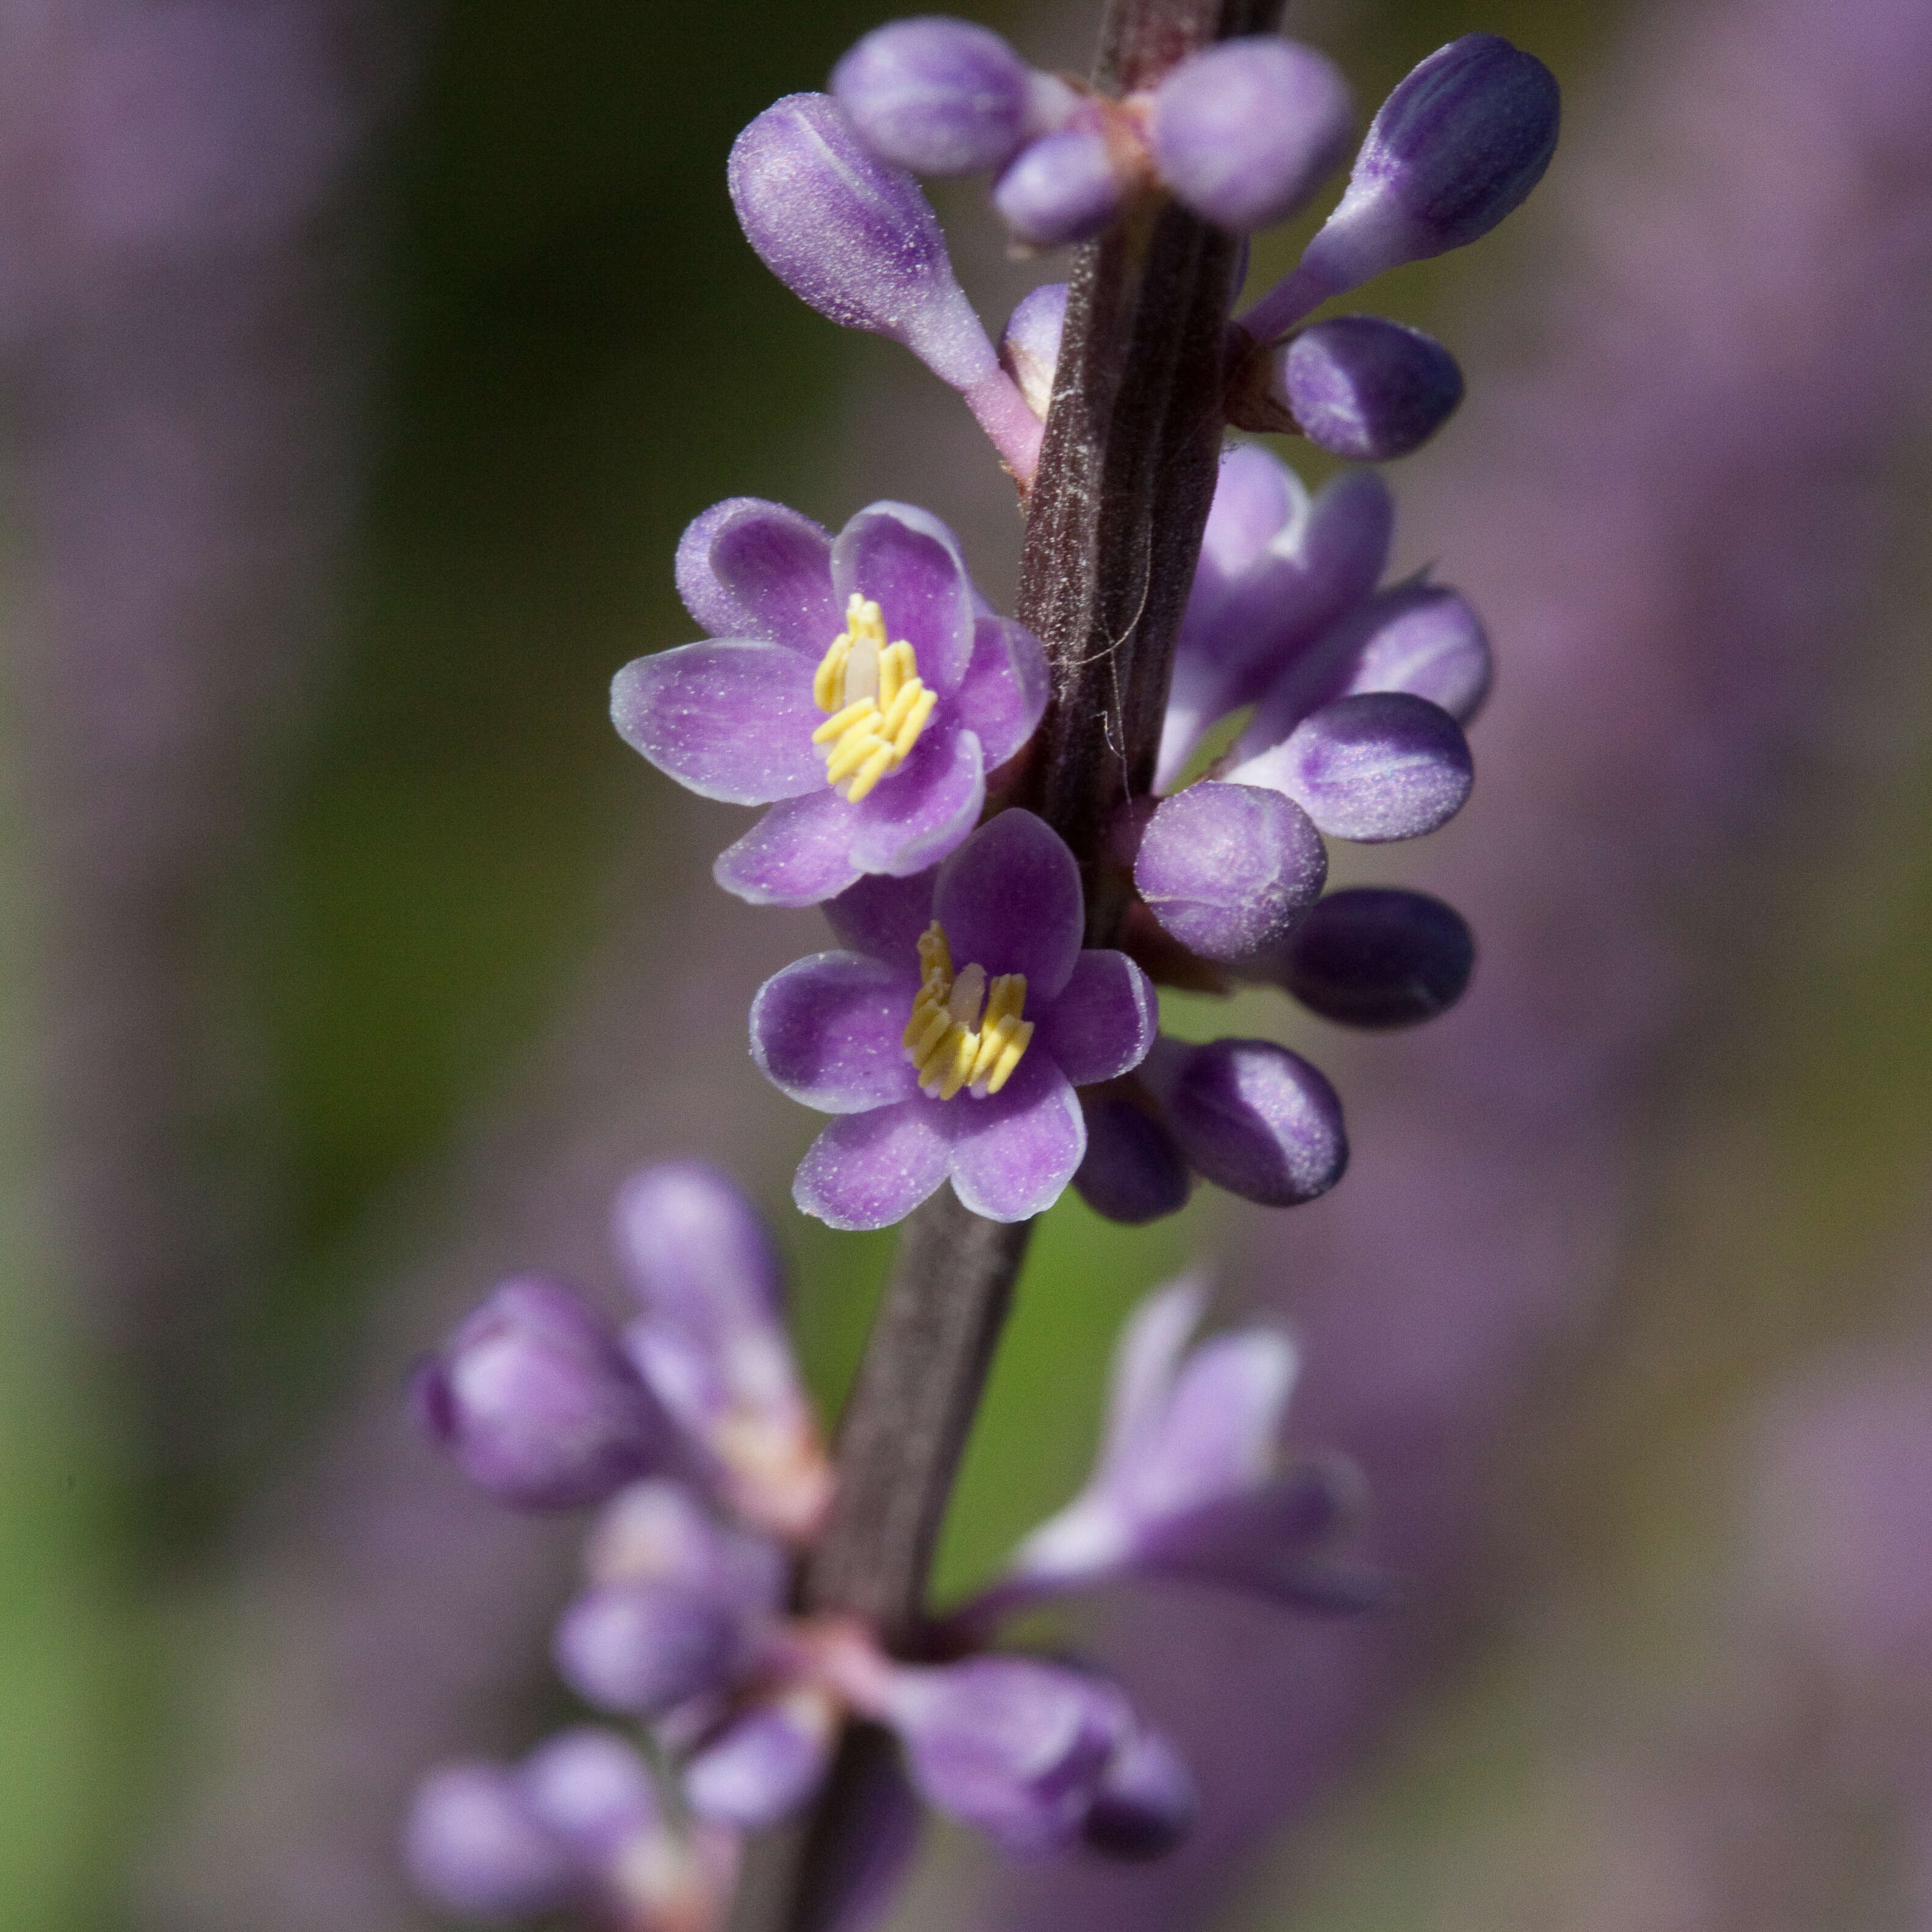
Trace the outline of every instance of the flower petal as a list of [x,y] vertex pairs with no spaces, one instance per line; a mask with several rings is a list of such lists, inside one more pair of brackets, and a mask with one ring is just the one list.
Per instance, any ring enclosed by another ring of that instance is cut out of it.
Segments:
[[835,934],[846,949],[894,963],[916,960],[917,940],[932,920],[932,869],[904,878],[881,874],[866,874],[822,908]]
[[972,592],[964,562],[952,532],[937,518],[913,506],[886,502],[870,506],[848,521],[834,543],[832,556],[833,586],[842,612],[849,596],[856,593],[880,604],[889,640],[911,642],[922,680],[948,700],[958,686],[972,651],[974,627]]
[[1192,1352],[1180,1367],[1159,1420],[1136,1444],[1130,1459],[1114,1478],[1132,1515],[1144,1523],[1228,1494],[1262,1485],[1273,1470],[1276,1437],[1298,1368],[1299,1354],[1292,1341],[1280,1330],[1257,1328],[1214,1336]]
[[675,572],[680,595],[692,616],[715,637],[756,638],[811,655],[815,664],[842,627],[842,609],[833,602],[830,562],[832,538],[817,522],[779,504],[754,498],[735,498],[714,506],[688,526],[679,544]]
[[778,645],[742,638],[696,643],[634,660],[618,673],[612,686],[611,715],[620,736],[654,765],[700,796],[739,804],[764,804],[825,788],[825,764],[811,736],[822,719],[812,693],[812,668],[794,652]]
[[818,790],[775,804],[753,828],[718,856],[713,866],[713,877],[722,888],[751,903],[802,907],[819,903],[842,892],[860,875],[849,854],[853,836],[853,808],[828,785]]
[[941,1104],[952,1109],[951,1179],[959,1199],[970,1210],[997,1222],[1017,1222],[1042,1212],[1059,1198],[1085,1152],[1084,1120],[1071,1084],[1051,1058],[1030,1052],[1002,1091],[982,1101],[964,1096]]
[[1081,952],[1068,982],[1050,1009],[1041,1015],[1034,1051],[1044,1045],[1071,1082],[1078,1087],[1115,1078],[1138,1065],[1149,1050],[1158,1028],[1158,1006],[1154,988],[1143,970],[1123,952],[1088,949]]
[[940,869],[935,887],[934,911],[945,928],[956,967],[976,962],[990,975],[1020,973],[1027,976],[1027,1000],[1036,1010],[1057,999],[1071,978],[1082,949],[1084,908],[1078,868],[1064,842],[1038,817],[1022,809],[1004,811],[978,830]]
[[916,1075],[900,1042],[916,990],[916,962],[899,968],[856,953],[828,951],[796,962],[764,983],[751,1009],[752,1053],[760,1070],[788,1096],[823,1112],[842,1114],[869,1111],[907,1098],[917,1092]]
[[799,1209],[840,1230],[853,1231],[885,1227],[903,1219],[936,1190],[946,1178],[950,1150],[942,1103],[921,1097],[868,1112],[844,1115],[830,1122],[814,1141],[797,1170],[792,1194]]
[[995,616],[981,616],[976,623],[973,654],[952,702],[958,722],[978,735],[988,768],[996,767],[1018,752],[1036,728],[1046,704],[1048,689],[1044,652],[1037,638],[1022,625]]
[[899,770],[888,776],[852,810],[854,827],[850,849],[852,862],[860,871],[904,876],[925,871],[953,851],[972,831],[984,803],[984,763],[978,739],[970,730],[928,730]]

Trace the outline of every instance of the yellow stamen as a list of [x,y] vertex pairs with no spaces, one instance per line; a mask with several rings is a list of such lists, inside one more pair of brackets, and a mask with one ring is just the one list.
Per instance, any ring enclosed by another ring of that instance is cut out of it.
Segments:
[[813,734],[813,743],[827,747],[827,782],[835,786],[850,780],[844,795],[853,803],[860,801],[908,757],[935,709],[938,696],[920,679],[914,646],[906,640],[890,644],[880,605],[855,592],[848,598],[845,630],[833,639],[814,674],[813,697],[818,710],[832,714]]
[[969,964],[955,975],[944,928],[935,920],[916,942],[922,980],[902,1035],[902,1045],[922,1091],[941,1100],[951,1100],[964,1088],[982,1099],[1004,1086],[1025,1052],[1035,1027],[1022,1017],[1026,990],[1024,975],[988,976],[977,963]]

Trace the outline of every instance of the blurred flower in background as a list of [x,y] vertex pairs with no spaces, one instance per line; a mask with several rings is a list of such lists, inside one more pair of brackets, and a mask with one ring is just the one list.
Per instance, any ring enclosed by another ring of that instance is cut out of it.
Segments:
[[[729,216],[724,157],[769,102],[820,85],[880,17],[831,8],[593,5],[547,16],[485,0],[433,20],[370,0],[18,8],[0,20],[0,353],[4,353],[9,540],[1,856],[13,1125],[0,1188],[0,1846],[6,1920],[56,1932],[106,1922],[222,1932],[414,1924],[394,1840],[416,1770],[436,1759],[507,1759],[543,1718],[547,1634],[574,1586],[564,1543],[501,1522],[412,1440],[399,1394],[404,1366],[494,1279],[556,1266],[614,1303],[603,1204],[622,1174],[668,1155],[722,1161],[752,1180],[798,1260],[801,1360],[833,1404],[885,1259],[792,1214],[788,1180],[818,1124],[773,1101],[746,1052],[744,1013],[758,984],[820,940],[811,914],[758,916],[710,886],[741,815],[637,782],[604,694],[639,652],[685,641],[669,562],[679,530],[728,492],[790,502],[831,530],[880,499],[927,504],[998,608],[1018,550],[1010,487],[938,382],[888,345],[806,316],[744,248]],[[1396,572],[1438,560],[1499,641],[1467,811],[1399,870],[1364,848],[1330,884],[1439,892],[1478,934],[1467,998],[1392,1053],[1262,996],[1168,996],[1163,1017],[1306,1048],[1347,1091],[1353,1166],[1291,1226],[1212,1190],[1150,1234],[1112,1229],[1069,1196],[1041,1234],[941,1558],[956,1592],[1077,1491],[1099,1412],[1108,1340],[1127,1308],[1184,1257],[1226,1256],[1271,1308],[1291,1315],[1305,1361],[1297,1429],[1362,1467],[1376,1490],[1373,1558],[1408,1579],[1405,1607],[1364,1625],[1289,1626],[1243,1605],[1154,1598],[1102,1605],[1080,1631],[1203,1774],[1194,1846],[1158,1870],[1013,1876],[939,1837],[901,1922],[1838,1928],[1932,1914],[1932,1778],[1924,1760],[1924,1497],[1932,1491],[1924,1175],[1932,1133],[1923,521],[1932,323],[1932,20],[1918,0],[1683,0],[1552,16],[1386,0],[1290,11],[1289,29],[1334,56],[1372,101],[1432,47],[1483,29],[1535,47],[1574,107],[1548,182],[1511,229],[1423,274],[1394,271],[1376,304],[1442,340],[1470,377],[1470,401],[1402,472]],[[961,281],[984,314],[1064,272],[1007,255],[979,184],[937,190]],[[982,16],[1044,74],[1087,58],[1083,8]],[[1256,293],[1293,265],[1316,217],[1257,236]],[[1334,466],[1300,442],[1270,440],[1312,488]]]

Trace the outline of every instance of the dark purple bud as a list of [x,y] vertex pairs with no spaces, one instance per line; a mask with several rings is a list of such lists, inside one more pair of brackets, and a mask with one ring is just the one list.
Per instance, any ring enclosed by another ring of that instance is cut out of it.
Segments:
[[1322,901],[1269,962],[1268,975],[1310,1010],[1338,1024],[1376,1030],[1417,1024],[1447,1010],[1460,999],[1469,982],[1474,959],[1474,937],[1461,916],[1441,900],[1421,892],[1392,888],[1357,888],[1337,892]]
[[583,1858],[602,1864],[626,1845],[660,1826],[662,1815],[650,1769],[636,1750],[615,1733],[587,1724],[560,1732],[535,1750],[520,1765],[517,1775],[532,1816]]
[[1118,171],[1107,136],[1098,128],[1072,128],[1044,136],[1025,146],[1000,176],[992,190],[994,206],[1016,239],[1033,248],[1048,248],[1091,238],[1110,225],[1125,200],[1128,184]]
[[1014,380],[1033,413],[1044,421],[1049,404],[1064,327],[1068,290],[1066,284],[1047,284],[1031,291],[1016,308],[1001,337],[998,352],[1001,364]]
[[1351,130],[1353,110],[1347,85],[1333,63],[1313,50],[1270,34],[1230,40],[1189,57],[1170,70],[1154,92],[1150,129],[1150,146],[1162,178],[1175,199],[1208,220],[1244,233],[1287,219],[1342,159]]
[[1244,784],[1202,782],[1159,803],[1142,836],[1134,866],[1136,886],[1164,930],[1197,954],[1219,962],[1244,958],[1281,939],[1316,901],[1326,880],[1327,855],[1320,834],[1304,811],[1280,792]]
[[1544,63],[1493,34],[1469,34],[1437,50],[1402,80],[1379,109],[1359,153],[1343,200],[1306,250],[1304,263],[1340,292],[1404,262],[1426,258],[1477,240],[1520,204],[1543,176],[1557,145],[1560,110],[1558,85]]
[[445,1910],[464,1917],[518,1917],[559,1909],[581,1895],[586,1874],[566,1844],[538,1820],[520,1781],[508,1768],[499,1765],[476,1762],[448,1766],[427,1775],[416,1789],[404,1829],[404,1858],[412,1880],[422,1894]]
[[1162,1039],[1138,1071],[1141,1080],[1165,1103],[1168,1126],[1191,1164],[1203,1177],[1232,1192],[1266,1205],[1289,1206],[1313,1199],[1336,1184],[1346,1168],[1348,1153],[1340,1100],[1328,1080],[1308,1062],[1271,1041],[1228,1039],[1198,1046]]
[[838,63],[830,88],[866,146],[881,160],[921,174],[961,175],[999,168],[1026,139],[1056,125],[1076,98],[1064,83],[1031,70],[1002,38],[986,28],[962,20],[933,16],[894,21],[866,35]]
[[1088,1846],[1110,1858],[1136,1862],[1159,1858],[1174,1850],[1189,1832],[1198,1811],[1198,1796],[1192,1772],[1172,1742],[1155,1731],[1142,1729],[1122,1745],[1106,1767],[1096,1800],[1083,1826],[1082,1837]]
[[506,1282],[459,1328],[440,1354],[419,1364],[412,1376],[411,1396],[419,1419],[470,1479],[497,1500],[521,1508],[556,1509],[600,1501],[667,1459],[672,1450],[667,1422],[610,1329],[574,1294],[552,1283],[530,1277]]
[[702,1592],[669,1582],[621,1582],[601,1586],[580,1598],[567,1609],[554,1634],[554,1655],[560,1676],[586,1701],[601,1708],[650,1718],[727,1684],[746,1651],[743,1625],[730,1606]]
[[1192,1174],[1171,1134],[1155,1114],[1130,1099],[1112,1094],[1082,1098],[1088,1137],[1086,1153],[1073,1178],[1073,1186],[1088,1207],[1108,1220],[1131,1226],[1142,1225],[1174,1213],[1185,1205],[1192,1190]]
[[829,1767],[838,1726],[838,1708],[828,1694],[802,1687],[752,1707],[738,1717],[686,1765],[683,1774],[684,1793],[693,1813],[700,1818],[746,1829],[760,1829],[782,1821],[811,1799]]
[[1473,761],[1460,727],[1442,707],[1406,693],[1374,692],[1342,698],[1305,718],[1282,742],[1236,766],[1228,776],[1234,784],[1276,787],[1297,802],[1322,831],[1330,836],[1370,844],[1421,836],[1445,823],[1465,802],[1473,783]]
[[1312,442],[1331,454],[1353,460],[1381,462],[1408,454],[1426,441],[1456,408],[1465,392],[1461,372],[1452,356],[1427,334],[1379,318],[1355,315],[1318,322],[1274,352],[1270,359],[1270,398],[1286,409]]
[[1094,1802],[1108,1764],[1132,1728],[1132,1717],[1118,1690],[1101,1681],[1030,1658],[988,1656],[936,1667],[908,1667],[895,1673],[884,1715],[906,1748],[913,1782],[930,1804],[986,1832],[1004,1850],[1022,1856],[1058,1850],[1077,1837]]

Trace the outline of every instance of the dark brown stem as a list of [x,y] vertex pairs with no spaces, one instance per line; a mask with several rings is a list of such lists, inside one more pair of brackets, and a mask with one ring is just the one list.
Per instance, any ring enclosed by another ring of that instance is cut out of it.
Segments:
[[[1029,505],[1018,614],[1046,644],[1052,676],[1051,702],[1013,801],[1037,810],[1070,844],[1087,880],[1089,944],[1113,944],[1126,906],[1102,858],[1107,827],[1120,802],[1149,788],[1176,639],[1214,485],[1220,435],[1223,350],[1239,256],[1238,241],[1152,197],[1104,238],[1078,252],[1039,472]],[[802,1607],[865,1616],[900,1654],[918,1653],[930,1558],[1030,1230],[975,1217],[944,1190],[908,1221],[886,1294],[840,1427],[838,1503],[800,1585]],[[809,1822],[765,1847],[748,1873],[734,1922],[740,1932],[818,1932],[837,1906],[836,1869],[850,1865],[852,1835],[864,1831],[878,1736],[862,1730],[848,1738],[837,1774]],[[1279,16],[1281,0],[1110,0],[1096,71],[1096,84],[1115,95],[1148,86],[1186,53],[1222,37],[1268,29]]]

